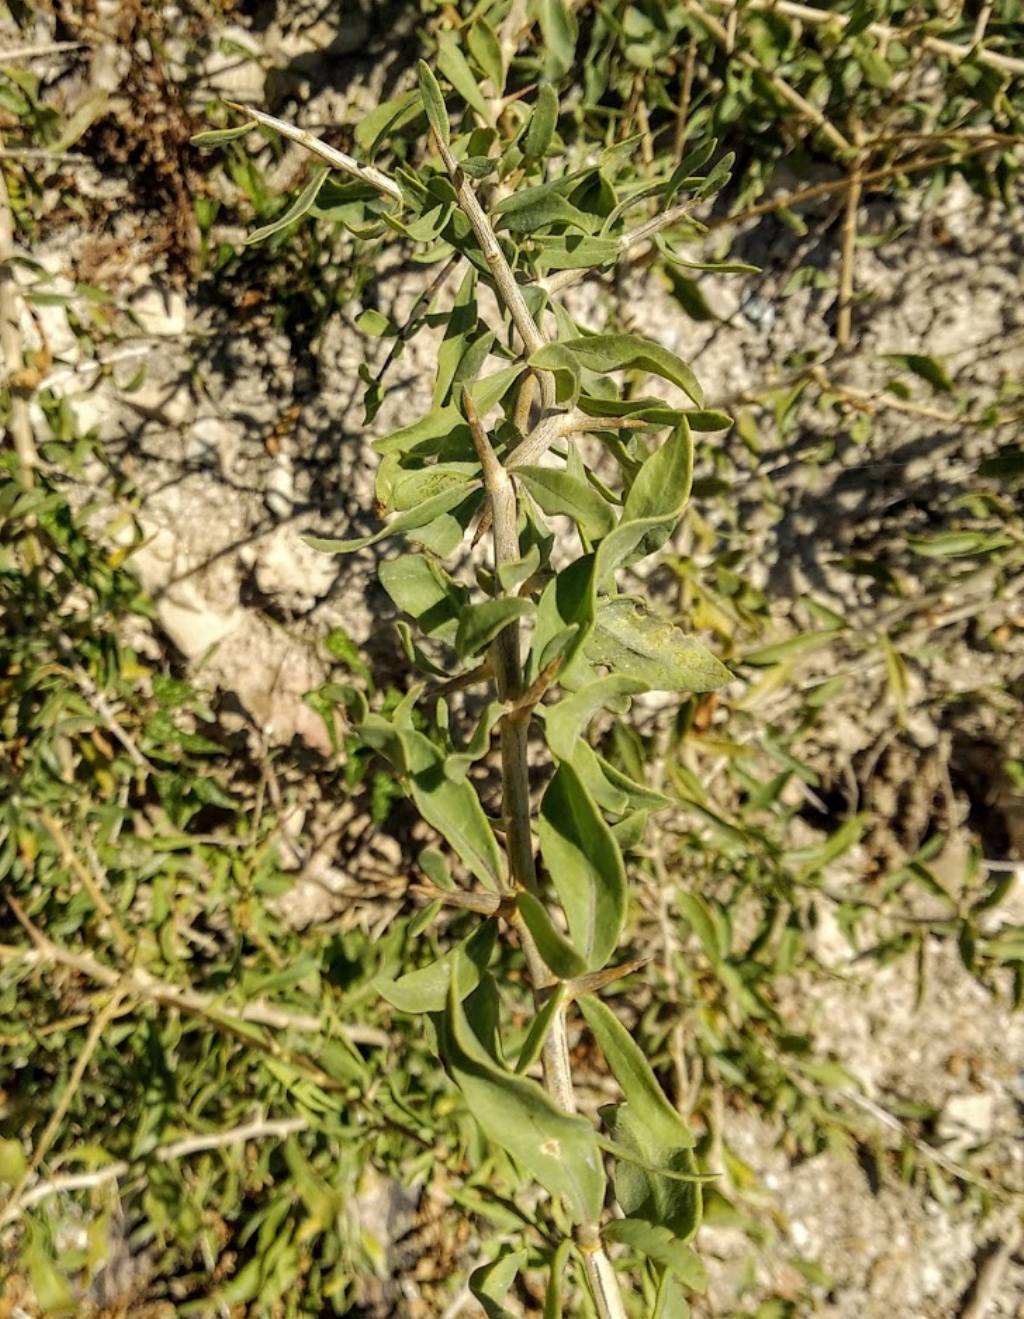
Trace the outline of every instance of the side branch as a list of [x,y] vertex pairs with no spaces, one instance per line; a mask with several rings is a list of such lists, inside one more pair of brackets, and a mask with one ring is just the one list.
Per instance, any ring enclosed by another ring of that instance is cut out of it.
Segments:
[[[507,309],[528,356],[539,350],[547,341],[529,310],[521,289],[505,257],[490,221],[480,205],[470,182],[447,145],[433,132],[433,142],[438,151],[455,187],[460,208],[467,218],[493,277],[499,296]],[[540,373],[542,399],[545,409],[554,404],[553,382],[548,372]]]
[[226,100],[227,105],[302,146],[337,169],[360,181],[370,185],[392,200],[401,204],[403,199],[399,187],[386,175],[372,166],[364,165],[345,153],[323,142],[312,134],[285,121],[253,107]]

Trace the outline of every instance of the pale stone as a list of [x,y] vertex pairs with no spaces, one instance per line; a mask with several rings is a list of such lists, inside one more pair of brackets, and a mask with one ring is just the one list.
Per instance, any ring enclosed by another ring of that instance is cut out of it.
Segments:
[[173,643],[187,659],[196,660],[233,633],[241,623],[244,613],[239,607],[226,612],[218,611],[200,596],[193,586],[186,582],[160,597],[156,606],[158,620]]
[[255,580],[260,591],[285,607],[296,612],[306,612],[331,588],[337,569],[336,560],[311,548],[302,541],[300,533],[291,525],[281,527],[262,542],[257,552],[255,566]]
[[187,305],[185,296],[181,291],[164,289],[151,285],[143,288],[131,301],[130,310],[139,322],[141,333],[158,337],[171,336],[178,337],[184,335],[187,325]]

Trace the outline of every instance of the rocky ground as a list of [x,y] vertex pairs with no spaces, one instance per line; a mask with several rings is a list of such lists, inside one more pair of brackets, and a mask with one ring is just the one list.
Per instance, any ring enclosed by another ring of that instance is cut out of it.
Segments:
[[[707,248],[757,263],[763,274],[702,277],[694,318],[660,277],[639,271],[615,288],[580,292],[577,313],[595,328],[617,314],[693,362],[711,406],[748,413],[757,441],[734,430],[703,445],[699,475],[730,484],[696,507],[679,547],[700,566],[719,537],[737,551],[737,570],[764,598],[761,639],[776,641],[809,629],[808,595],[842,615],[859,635],[893,635],[906,658],[901,718],[894,713],[891,671],[878,644],[801,658],[776,690],[744,690],[745,708],[782,726],[799,716],[800,694],[839,663],[854,676],[800,752],[822,778],[822,830],[841,807],[867,811],[869,830],[832,883],[876,872],[912,852],[941,820],[951,878],[962,872],[968,841],[980,842],[989,860],[1010,864],[1024,856],[1024,802],[1000,765],[1020,749],[1019,699],[1024,668],[1024,603],[1019,580],[976,564],[951,585],[948,564],[907,552],[906,538],[941,530],[985,457],[1014,432],[971,424],[989,407],[1018,416],[1024,372],[1024,242],[1018,214],[985,204],[957,183],[934,205],[870,197],[861,212],[854,345],[828,362],[828,399],[812,381],[783,434],[770,423],[777,395],[801,378],[798,355],[832,342],[839,232],[825,204],[801,239],[772,215],[738,228],[712,228]],[[372,525],[373,437],[417,416],[429,395],[434,342],[421,335],[399,360],[380,417],[364,427],[358,365],[383,351],[353,326],[362,305],[346,306],[300,346],[276,329],[258,288],[232,308],[217,296],[216,276],[195,277],[186,188],[206,166],[183,145],[193,126],[137,96],[139,73],[117,36],[127,8],[97,3],[91,32],[110,34],[64,76],[69,103],[92,87],[124,102],[152,158],[119,171],[83,163],[78,186],[100,222],[86,231],[72,213],[42,236],[32,253],[56,294],[87,280],[110,293],[103,336],[86,337],[65,304],[36,306],[27,330],[53,357],[45,385],[69,402],[80,429],[101,436],[108,472],[89,462],[77,476],[83,501],[104,490],[94,517],[111,538],[136,547],[128,562],[155,601],[155,623],[136,643],[187,667],[215,697],[222,722],[257,751],[300,743],[314,760],[331,752],[323,722],[301,698],[331,671],[322,638],[339,625],[383,668],[395,664],[389,605],[375,584],[373,553],[337,561],[307,549],[303,532],[342,535]],[[756,1172],[768,1237],[761,1247],[733,1227],[708,1227],[702,1243],[713,1286],[696,1313],[723,1317],[766,1297],[800,1297],[796,1313],[872,1319],[1019,1315],[1024,1279],[1017,1199],[998,1197],[986,1215],[955,1180],[927,1197],[836,1152],[796,1162],[780,1151],[778,1130],[726,1111],[727,1140]],[[821,1047],[845,1063],[864,1088],[850,1099],[881,1143],[893,1142],[893,1099],[922,1094],[942,1111],[940,1159],[1023,1191],[1024,1025],[966,974],[951,947],[936,958],[922,1002],[916,1002],[912,965],[865,969],[834,931],[821,930],[821,954],[830,976],[794,990],[794,1013],[809,1014]],[[176,51],[196,109],[215,94],[287,109],[309,126],[344,120],[402,82],[402,11],[388,40],[360,8],[339,21],[293,6],[227,22],[196,65],[187,37]],[[321,859],[301,920],[333,914],[346,900],[347,882],[394,882],[398,859],[388,840],[363,848],[365,820],[353,820]],[[423,286],[419,270],[396,265],[373,282],[373,304],[400,322]],[[942,357],[953,389],[893,388],[894,354]],[[302,162],[289,151],[273,172],[275,185],[288,188]],[[899,594],[880,594],[870,563],[896,575]],[[238,231],[214,226],[210,243],[239,241]],[[303,821],[327,810],[312,794]],[[139,195],[140,169],[156,193]]]

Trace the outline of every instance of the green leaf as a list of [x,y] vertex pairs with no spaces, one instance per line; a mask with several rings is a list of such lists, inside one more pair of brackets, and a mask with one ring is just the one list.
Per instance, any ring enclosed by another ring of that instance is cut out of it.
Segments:
[[458,585],[441,568],[424,554],[410,554],[382,562],[378,570],[379,580],[396,607],[415,618],[420,629],[425,635],[452,642],[458,626],[458,620],[467,598],[466,589]]
[[447,401],[457,369],[465,353],[471,336],[476,329],[478,320],[475,293],[478,273],[471,265],[467,270],[458,290],[446,324],[444,338],[438,350],[438,363],[433,398],[433,407],[439,407]]
[[539,23],[543,40],[541,48],[545,55],[545,70],[547,77],[553,81],[559,81],[574,65],[578,29],[576,19],[565,0],[533,0],[531,11]]
[[505,594],[513,594],[536,573],[540,566],[541,560],[540,547],[536,544],[532,544],[526,554],[520,559],[499,565],[497,573],[499,583]]
[[298,1193],[307,1211],[319,1230],[323,1231],[335,1221],[341,1207],[341,1195],[328,1185],[312,1166],[295,1137],[289,1136],[283,1144],[282,1150],[290,1175],[290,1184]]
[[587,234],[595,227],[592,218],[570,203],[565,197],[559,183],[549,183],[530,188],[519,189],[500,201],[494,210],[498,218],[494,228],[517,234],[535,234],[537,230],[553,224],[564,224]]
[[510,623],[535,611],[533,601],[518,597],[503,597],[476,605],[469,605],[462,609],[455,639],[455,648],[459,657],[464,659],[479,653]]
[[567,761],[561,762],[542,799],[538,829],[542,858],[567,918],[571,940],[591,971],[603,967],[617,947],[625,917],[627,897],[625,868],[617,842],[574,767]]
[[703,407],[703,393],[689,366],[676,354],[649,339],[629,334],[608,334],[582,337],[544,346],[531,356],[530,364],[545,370],[564,366],[564,353],[570,353],[582,367],[601,374],[616,370],[631,369],[648,372],[677,385],[699,407]]
[[450,124],[443,96],[435,75],[426,63],[420,59],[418,63],[418,81],[420,93],[429,124],[441,142],[446,146],[450,145]]
[[28,1160],[20,1141],[13,1139],[2,1139],[0,1143],[0,1184],[14,1185],[19,1181],[27,1169],[28,1165]]
[[505,86],[505,69],[499,40],[491,25],[483,18],[478,18],[470,27],[467,36],[467,42],[470,52],[484,74],[490,81],[496,95],[501,96]]
[[419,506],[401,513],[379,531],[368,536],[349,540],[340,540],[310,536],[302,536],[303,541],[312,548],[327,553],[346,554],[356,552],[393,535],[424,527],[462,502],[471,491],[479,488],[479,481],[466,484],[456,484],[427,500]]
[[517,1073],[524,1073],[540,1058],[545,1043],[555,1017],[564,1005],[569,990],[564,983],[556,985],[547,998],[543,1006],[534,1016],[516,1062],[515,1069]]
[[716,690],[731,680],[730,672],[699,643],[672,624],[650,615],[644,602],[632,597],[621,596],[603,601],[598,608],[594,629],[586,645],[586,656],[593,664],[606,666],[612,672],[635,678],[647,685],[648,690],[702,692]]
[[544,513],[553,516],[566,516],[574,520],[587,541],[597,541],[607,534],[615,525],[614,513],[600,493],[588,482],[572,476],[565,470],[539,466],[522,466],[515,469],[516,477],[521,480]]
[[271,235],[287,227],[309,212],[315,203],[318,195],[330,171],[325,167],[315,170],[310,180],[286,212],[277,219],[249,234],[245,241],[247,245],[253,245],[262,241]]
[[478,80],[466,60],[453,33],[446,31],[439,34],[437,63],[440,70],[467,104],[488,124],[492,123],[491,113],[487,102],[480,90]]
[[494,1060],[473,1033],[460,1001],[456,974],[452,977],[447,1008],[439,1028],[445,1061],[471,1113],[489,1139],[512,1156],[549,1194],[563,1196],[574,1222],[594,1221],[602,1212],[605,1190],[605,1175],[595,1129],[585,1118],[559,1110],[536,1082],[504,1071]]
[[551,971],[561,980],[574,979],[588,970],[587,962],[556,927],[542,902],[527,891],[518,893],[517,904],[524,921],[532,935],[542,958]]
[[692,1290],[703,1293],[707,1288],[707,1280],[703,1264],[692,1248],[676,1238],[670,1230],[638,1219],[628,1217],[612,1221],[605,1229],[606,1237],[639,1251],[661,1267],[668,1269],[683,1283]]
[[371,157],[385,137],[403,127],[417,117],[422,112],[422,101],[418,91],[412,90],[396,98],[387,101],[377,106],[364,117],[356,127],[354,134],[357,145]]
[[221,145],[239,139],[258,126],[256,120],[251,120],[239,126],[221,129],[203,131],[190,137],[190,145],[202,148],[208,148]]
[[952,531],[928,537],[906,536],[906,543],[914,553],[927,557],[960,557],[987,553],[1007,547],[1013,543],[1012,538],[998,532],[964,531]]
[[719,965],[724,958],[716,924],[703,898],[698,895],[677,890],[676,899],[680,912],[696,934],[706,955],[713,966]]
[[492,829],[473,786],[466,780],[454,781],[444,772],[444,755],[426,736],[410,728],[399,728],[381,716],[371,714],[356,730],[360,737],[386,757],[400,773],[407,776],[407,786],[420,813],[428,823],[444,836],[472,873],[492,890],[500,889],[504,873],[502,857]]
[[606,1059],[637,1121],[658,1137],[662,1143],[673,1147],[689,1149],[695,1145],[694,1136],[683,1119],[666,1098],[644,1054],[632,1036],[608,1007],[593,995],[582,995],[578,1001],[578,1005]]
[[[668,1175],[674,1173],[689,1177],[697,1173],[692,1151],[695,1141],[692,1132],[664,1094],[640,1047],[614,1014],[597,997],[582,996],[578,1003],[625,1097],[625,1103],[601,1110],[614,1141],[624,1149],[617,1157],[615,1169],[615,1194],[625,1214],[665,1227],[679,1240],[692,1238],[700,1222],[701,1194],[699,1183]],[[635,1155],[636,1163],[625,1155]]]
[[537,239],[536,268],[542,274],[555,270],[576,269],[597,269],[614,264],[622,254],[618,241],[574,233],[568,235],[542,236]]
[[474,462],[437,462],[425,467],[398,471],[394,478],[388,498],[389,507],[397,513],[421,507],[436,496],[448,491],[461,491],[464,497],[469,484],[480,475],[480,463]]
[[[382,455],[416,452],[423,455],[437,452],[444,445],[450,445],[460,438],[464,439],[466,447],[471,449],[470,433],[463,414],[453,403],[442,407],[436,407],[420,419],[373,442],[374,449]],[[485,416],[506,393],[522,372],[523,366],[516,365],[480,378],[468,386],[469,393],[481,416]]]
[[674,1273],[666,1269],[661,1273],[652,1319],[691,1319],[691,1311],[686,1298],[686,1289]]
[[459,958],[459,991],[464,998],[476,988],[492,954],[497,934],[497,921],[489,918],[472,934],[431,964],[408,973],[395,980],[377,980],[374,985],[383,998],[398,1010],[413,1014],[443,1011],[448,998],[453,963]]
[[526,157],[531,160],[541,160],[547,153],[553,139],[559,114],[559,99],[556,91],[550,83],[543,83],[539,88],[536,102],[531,113],[523,145]]
[[666,206],[683,185],[691,180],[710,158],[717,146],[717,139],[710,138],[683,157],[679,164],[674,170],[665,189],[663,200]]
[[552,1258],[549,1268],[548,1284],[546,1290],[542,1319],[564,1319],[563,1286],[565,1282],[570,1255],[573,1249],[573,1242],[568,1238],[563,1238],[559,1243]]
[[654,518],[670,519],[674,523],[680,515],[688,497],[692,482],[693,454],[688,425],[684,418],[668,441],[646,460],[632,485],[623,507],[623,521],[642,521]]
[[43,1314],[48,1315],[72,1314],[78,1308],[70,1284],[50,1257],[44,1245],[42,1231],[30,1219],[30,1235],[25,1255],[34,1298]]
[[687,421],[683,417],[670,439],[645,461],[634,481],[626,500],[619,526],[602,543],[597,560],[597,577],[600,586],[621,566],[631,565],[661,548],[673,533],[683,512],[692,484],[693,448]]
[[391,326],[389,319],[376,309],[368,308],[357,317],[355,324],[363,333],[376,337],[386,334]]
[[918,354],[888,354],[887,359],[895,364],[901,365],[925,381],[937,392],[949,393],[953,391],[953,382],[944,364],[936,357]]
[[547,584],[540,599],[528,663],[528,679],[532,682],[553,657],[549,650],[560,645],[564,648],[565,659],[559,674],[559,683],[570,689],[575,685],[571,675],[571,665],[589,634],[595,617],[596,597],[594,578],[594,555],[585,555],[559,573]]
[[489,1264],[478,1267],[470,1274],[469,1283],[471,1293],[480,1303],[488,1319],[512,1319],[511,1313],[500,1304],[505,1297],[516,1277],[526,1264],[529,1254],[525,1248],[503,1255]]
[[545,708],[545,737],[550,750],[561,760],[573,760],[579,742],[594,715],[601,709],[614,702],[622,704],[624,698],[645,691],[643,682],[626,676],[614,674],[599,679],[581,688],[573,694]]
[[680,1238],[687,1239],[695,1233],[702,1216],[702,1185],[716,1180],[716,1175],[699,1173],[692,1149],[674,1144],[666,1144],[639,1119],[628,1104],[604,1106],[599,1112],[611,1136],[598,1138],[602,1148],[615,1157],[614,1184],[619,1205],[633,1217],[668,1227]]

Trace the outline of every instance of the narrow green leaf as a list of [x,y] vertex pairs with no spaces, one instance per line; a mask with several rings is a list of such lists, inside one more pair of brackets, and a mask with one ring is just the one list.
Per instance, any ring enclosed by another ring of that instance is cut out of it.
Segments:
[[397,607],[414,618],[423,633],[450,642],[454,640],[460,614],[466,603],[467,592],[430,559],[422,554],[409,554],[380,563],[378,574],[381,584]]
[[572,764],[562,760],[543,797],[538,827],[541,855],[567,919],[572,942],[592,971],[603,967],[617,947],[625,917],[627,897],[625,867],[615,838]]
[[587,555],[577,560],[548,583],[540,598],[528,664],[528,679],[532,682],[553,657],[552,649],[563,644],[566,657],[559,673],[559,683],[569,691],[580,684],[573,681],[571,670],[575,658],[590,634],[596,612],[596,594],[594,576],[594,555]]
[[249,234],[245,241],[247,245],[254,245],[295,222],[311,210],[330,171],[325,167],[315,170],[308,183],[285,213],[277,219]]
[[631,334],[608,334],[581,337],[545,346],[531,356],[530,364],[546,370],[562,365],[562,355],[568,351],[583,367],[598,373],[627,369],[646,371],[677,385],[699,407],[703,407],[703,393],[691,369],[678,355],[649,339]]
[[574,65],[578,29],[576,19],[565,0],[533,0],[531,8],[539,23],[543,40],[542,50],[545,55],[545,69],[547,77],[553,81],[559,81]]
[[953,391],[953,382],[945,365],[941,360],[933,356],[918,354],[888,354],[888,360],[904,367],[928,383],[936,392],[949,393]]
[[703,1293],[707,1286],[706,1272],[699,1257],[691,1247],[680,1241],[669,1229],[637,1219],[628,1217],[612,1221],[604,1231],[608,1239],[617,1241],[641,1252],[661,1267],[669,1269],[683,1283],[692,1290]]
[[553,516],[567,516],[573,520],[588,541],[596,541],[609,533],[615,525],[615,516],[610,506],[590,483],[572,476],[566,470],[537,466],[522,466],[515,469],[517,479],[521,480],[544,513]]
[[417,90],[412,90],[398,97],[378,105],[365,116],[356,127],[354,135],[357,145],[371,157],[385,137],[403,127],[422,112],[422,100]]
[[523,144],[526,157],[532,160],[541,160],[547,153],[553,139],[557,123],[559,110],[558,94],[550,83],[543,83],[539,88],[536,102],[532,110]]
[[535,611],[533,601],[518,597],[503,597],[476,605],[469,605],[462,610],[455,639],[455,648],[459,657],[464,659],[479,653],[510,623]]
[[460,958],[459,991],[464,998],[476,988],[492,954],[497,933],[497,921],[489,918],[471,935],[432,963],[393,980],[377,980],[374,985],[383,998],[398,1010],[413,1014],[443,1011],[448,998],[452,966]]
[[470,1290],[483,1309],[487,1319],[513,1319],[511,1313],[501,1305],[517,1275],[525,1267],[528,1257],[528,1250],[523,1249],[505,1254],[489,1264],[481,1266],[473,1271],[469,1279]]
[[419,506],[401,513],[384,527],[371,535],[350,540],[340,540],[311,536],[302,536],[303,541],[312,548],[327,553],[346,554],[356,552],[393,535],[424,527],[462,502],[471,491],[479,488],[479,481],[466,484],[457,484],[427,500]]
[[408,789],[422,817],[446,839],[473,874],[492,890],[500,889],[504,873],[502,858],[494,833],[471,783],[453,781],[444,773],[444,758],[440,750],[424,735],[409,727],[398,727],[380,715],[371,715],[356,728],[359,736],[385,756],[406,780]]
[[706,955],[713,966],[719,965],[723,958],[723,952],[714,920],[704,900],[700,895],[677,890],[676,899],[680,912],[696,934]]
[[462,98],[480,117],[487,124],[492,124],[492,117],[488,104],[481,91],[478,80],[466,60],[453,33],[445,31],[439,35],[437,62],[440,72],[445,76]]
[[418,77],[420,93],[430,126],[444,145],[450,145],[450,122],[441,89],[433,72],[425,62],[420,60],[418,64]]
[[494,30],[485,18],[480,17],[472,24],[467,35],[467,43],[471,54],[486,77],[490,80],[495,94],[499,96],[503,93],[505,85],[505,71],[500,42]]
[[544,905],[529,892],[523,891],[517,896],[517,904],[524,921],[531,933],[544,962],[557,977],[564,980],[578,977],[588,970],[587,962],[565,937],[554,925]]
[[680,1241],[694,1236],[700,1221],[702,1196],[693,1153],[694,1135],[666,1097],[642,1051],[614,1014],[594,996],[583,996],[578,1003],[627,1101],[601,1110],[614,1141],[622,1148],[616,1155],[614,1180],[617,1200],[626,1214],[666,1228]]
[[567,200],[557,182],[518,190],[500,201],[494,209],[498,219],[495,225],[496,231],[506,230],[512,233],[533,235],[540,229],[553,224],[564,224],[587,235],[594,229],[594,220]]
[[190,137],[190,145],[202,148],[209,148],[236,140],[244,136],[257,126],[257,122],[253,119],[239,126],[228,128],[203,131]]
[[574,1222],[592,1221],[601,1215],[605,1190],[605,1174],[594,1127],[585,1118],[560,1111],[536,1082],[501,1069],[473,1033],[460,1000],[456,974],[452,977],[447,1008],[441,1021],[440,1033],[445,1061],[472,1114],[488,1138],[515,1158],[550,1194],[563,1196]]
[[516,1062],[515,1069],[517,1073],[525,1073],[540,1058],[545,1043],[555,1017],[564,1005],[568,991],[566,984],[559,984],[550,993],[542,1008],[534,1016]]
[[[559,1243],[550,1264],[548,1284],[546,1290],[542,1319],[564,1319],[563,1285],[566,1281],[566,1274],[570,1255],[573,1249],[573,1242],[568,1238],[563,1238]],[[682,1319],[681,1315],[676,1319]]]
[[631,565],[661,548],[671,536],[681,518],[692,484],[693,448],[687,421],[682,418],[670,439],[645,461],[627,496],[620,523],[601,545],[597,561],[598,585],[608,582],[618,567]]
[[583,995],[578,1000],[578,1005],[607,1061],[636,1119],[668,1146],[691,1149],[695,1143],[694,1136],[683,1119],[666,1098],[644,1054],[632,1036],[608,1007],[593,995]]
[[644,684],[630,677],[614,674],[586,685],[573,694],[545,708],[545,738],[552,752],[561,760],[573,760],[579,742],[594,715],[601,709],[614,702],[622,703],[623,698],[645,691]]
[[477,271],[471,265],[467,270],[458,290],[446,324],[444,337],[438,352],[438,364],[433,396],[433,407],[439,407],[448,400],[450,390],[456,371],[478,322],[475,294],[477,279]]
[[1014,543],[1012,538],[999,532],[963,531],[952,531],[928,537],[906,536],[906,543],[913,552],[926,557],[958,557],[989,553],[995,550],[1005,548]]

